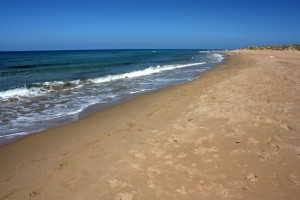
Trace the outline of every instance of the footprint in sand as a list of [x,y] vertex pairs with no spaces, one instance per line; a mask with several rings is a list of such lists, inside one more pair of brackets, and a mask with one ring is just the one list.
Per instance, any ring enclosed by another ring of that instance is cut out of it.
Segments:
[[221,198],[222,199],[230,197],[230,190],[226,188],[222,185],[218,185],[217,189],[216,187],[216,192],[217,196]]
[[242,181],[238,180],[236,180],[231,182],[228,184],[236,188],[240,188],[244,190],[249,190],[250,189],[249,186]]
[[156,187],[156,183],[155,179],[152,174],[147,174],[148,178],[147,182],[148,188],[153,189],[157,188]]
[[216,185],[215,183],[205,183],[204,181],[200,181],[200,183],[197,187],[198,191],[202,193],[206,196],[214,189],[215,189]]
[[57,170],[62,170],[69,165],[66,163],[61,163],[58,168]]
[[180,193],[182,195],[186,195],[187,193],[187,192],[184,186],[182,186],[178,189],[176,189],[176,192]]
[[[28,198],[37,197],[35,196],[39,195],[39,192],[35,191],[33,191],[28,194]],[[1,200],[2,200],[2,199],[1,198]]]
[[180,171],[178,172],[182,172],[190,176],[191,177],[201,176],[203,175],[198,169],[187,167],[184,166],[179,164],[180,165],[173,166],[175,170]]
[[9,178],[5,178],[2,182],[1,180],[0,185],[4,184],[6,182],[10,181],[12,179],[8,177]]
[[263,151],[263,152],[260,153],[259,157],[261,161],[265,161],[271,157],[271,154],[268,152]]
[[300,184],[300,180],[299,176],[298,176],[294,173],[290,173],[288,179],[288,180],[297,185],[299,185]]
[[13,189],[13,190],[7,193],[3,196],[2,195],[1,200],[4,200],[15,194],[17,191],[17,189]]
[[266,144],[270,147],[271,147],[272,150],[276,152],[280,150],[280,146],[277,144],[271,143],[270,141],[266,141],[265,144]]
[[143,153],[137,153],[134,155],[138,158],[145,160],[147,156]]
[[132,128],[136,126],[137,125],[133,122],[130,122],[126,124],[129,126],[127,127]]
[[76,191],[77,186],[78,182],[76,178],[74,177],[70,178],[69,180],[63,181],[61,182],[61,186],[68,189],[69,191],[74,192]]
[[248,182],[252,183],[256,183],[258,180],[257,175],[256,175],[252,173],[248,174],[245,178]]
[[68,163],[63,163],[59,164],[54,170],[47,170],[45,173],[46,175],[51,176],[58,172],[59,171],[63,170],[64,168],[68,166]]
[[291,128],[291,127],[286,124],[282,124],[279,126],[285,130],[285,131],[289,132]]
[[213,143],[213,140],[214,136],[213,135],[206,137],[202,137],[197,140],[196,145],[211,144]]
[[173,124],[172,127],[173,128],[176,130],[185,130],[185,128],[180,126],[177,124]]
[[141,172],[141,171],[145,171],[144,170],[138,163],[134,163],[130,160],[118,160],[118,163],[122,163],[122,167],[124,164],[128,165],[133,168]]
[[300,156],[300,147],[299,147],[295,149],[296,154],[299,156]]
[[126,193],[121,193],[117,194],[115,198],[113,199],[118,200],[132,200],[134,195],[137,193],[134,191],[130,193],[124,192]]
[[118,187],[123,187],[121,188],[128,186],[129,187],[133,187],[131,185],[124,182],[120,181],[116,179],[112,179],[108,181],[111,187],[115,188]]
[[182,152],[176,157],[180,158],[184,158],[188,155],[186,153]]
[[148,167],[146,171],[147,177],[148,177],[147,182],[147,184],[148,188],[155,189],[157,186],[157,184],[154,176],[157,175],[161,174],[161,170],[157,168],[152,167]]
[[195,150],[194,148],[194,153],[198,155],[208,155],[206,154],[217,152],[217,149],[215,148],[196,148]]
[[247,143],[252,145],[256,145],[260,143],[260,141],[255,138],[251,137],[249,139],[248,137]]
[[176,142],[177,143],[182,141],[183,139],[183,137],[177,136],[173,136],[173,138],[168,141],[172,142]]
[[60,161],[62,159],[66,159],[65,158],[70,156],[71,155],[67,152],[62,154],[59,156]]
[[160,158],[162,158],[164,153],[165,153],[165,151],[161,149],[152,149],[150,152],[156,155],[155,156],[155,157]]
[[142,167],[138,164],[133,163],[129,163],[130,166],[135,169],[139,171],[143,171]]

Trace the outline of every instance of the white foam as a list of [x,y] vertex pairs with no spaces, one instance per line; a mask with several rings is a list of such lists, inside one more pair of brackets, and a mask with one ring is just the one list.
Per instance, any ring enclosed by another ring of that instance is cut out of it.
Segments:
[[140,89],[142,90],[132,91],[131,90],[130,94],[133,94],[142,92],[152,90],[150,89]]
[[118,80],[121,79],[133,78],[150,75],[156,73],[158,73],[164,71],[182,68],[194,66],[199,65],[206,64],[206,62],[201,62],[199,63],[181,64],[173,65],[169,65],[153,67],[150,67],[143,70],[140,70],[122,74],[116,75],[109,75],[107,76],[94,79],[90,79],[91,82],[96,83],[100,83]]
[[80,113],[81,112],[89,106],[91,105],[85,105],[87,106],[82,106],[82,107],[74,111],[69,112],[65,113],[62,113],[54,114],[52,119],[58,118],[66,116],[68,116]]
[[65,83],[61,81],[54,81],[52,82],[44,82],[43,85],[46,86],[59,86]]
[[15,99],[13,98],[19,99],[21,97],[26,97],[37,96],[41,95],[45,93],[41,88],[31,88],[29,89],[25,87],[21,87],[23,88],[18,88],[5,91],[0,92],[0,100],[4,101],[6,100]]
[[30,133],[25,132],[21,132],[19,133],[10,134],[4,135],[0,135],[0,139],[1,138],[9,137],[8,138],[19,136],[23,136],[28,134]]
[[29,88],[23,87],[0,92],[0,101],[8,101],[14,99],[18,99],[24,97],[30,97],[39,96],[51,91],[57,87],[62,86],[67,83],[75,85],[69,88],[65,88],[65,90],[77,88],[81,87],[86,84],[91,83],[102,83],[109,82],[122,79],[134,78],[144,76],[150,75],[155,73],[159,73],[163,71],[171,70],[199,65],[206,64],[206,62],[200,62],[198,63],[181,64],[173,65],[166,65],[162,66],[150,67],[145,69],[126,73],[122,74],[113,75],[109,75],[102,77],[90,79],[86,81],[76,80],[66,82],[60,81],[47,82],[41,83],[36,83],[36,87]]
[[[29,88],[25,87],[18,88],[5,91],[0,91],[0,101],[8,101],[14,99],[19,99],[25,97],[31,97],[40,96],[54,90],[56,88],[54,87],[59,87],[64,85],[67,82],[58,81],[54,81],[52,82],[45,82],[41,84],[37,83],[36,82],[36,87]],[[75,85],[75,87],[71,88],[64,88],[67,89],[72,89],[82,87],[83,85],[80,80],[76,80],[68,82]],[[47,89],[44,87],[48,87]]]
[[41,85],[49,87],[51,89],[57,87],[63,86],[67,83],[69,83],[77,86],[75,88],[82,86],[81,80],[78,79],[78,80],[69,81],[65,82],[61,81],[45,82]]
[[216,53],[213,53],[212,55],[213,59],[217,62],[222,62],[224,60],[224,56],[220,54]]

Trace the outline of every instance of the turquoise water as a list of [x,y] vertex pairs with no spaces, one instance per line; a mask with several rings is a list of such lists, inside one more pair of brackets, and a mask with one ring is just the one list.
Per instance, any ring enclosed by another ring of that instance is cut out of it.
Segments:
[[92,50],[90,51],[52,51],[30,52],[0,52],[0,143],[4,143],[19,136],[67,123],[77,120],[80,113],[90,106],[96,104],[107,105],[140,93],[157,89],[170,85],[190,81],[200,73],[223,61],[223,55],[203,50]]

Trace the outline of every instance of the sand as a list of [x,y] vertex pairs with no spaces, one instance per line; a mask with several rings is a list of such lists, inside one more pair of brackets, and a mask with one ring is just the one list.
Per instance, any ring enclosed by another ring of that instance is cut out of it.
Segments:
[[97,113],[75,123],[27,136],[0,148],[0,200],[21,199],[44,199],[101,200],[116,199],[120,200],[191,199],[300,199],[300,52],[292,51],[264,51],[244,50],[240,52],[226,52],[230,55],[225,63],[203,74],[192,82],[163,89],[157,92],[141,96],[105,111]]

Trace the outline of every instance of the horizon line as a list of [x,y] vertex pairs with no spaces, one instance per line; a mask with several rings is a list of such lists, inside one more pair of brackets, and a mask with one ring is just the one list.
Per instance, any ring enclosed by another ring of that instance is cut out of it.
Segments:
[[59,49],[41,50],[0,50],[0,53],[11,52],[38,52],[61,51],[102,51],[119,50],[212,50],[210,51],[219,50],[228,50],[232,48],[229,48],[192,48],[106,48],[102,49]]

